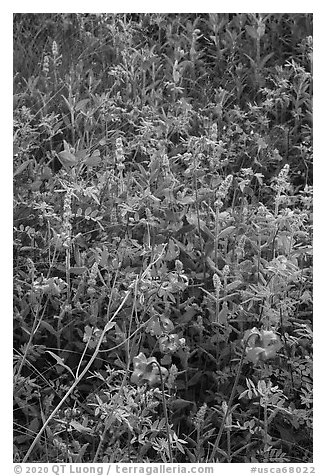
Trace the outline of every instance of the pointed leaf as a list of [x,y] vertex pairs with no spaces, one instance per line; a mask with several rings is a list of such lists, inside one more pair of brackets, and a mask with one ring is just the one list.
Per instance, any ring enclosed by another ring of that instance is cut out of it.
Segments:
[[13,175],[14,177],[22,173],[30,163],[31,161],[31,159],[27,160],[20,165],[15,171]]
[[219,233],[218,238],[219,239],[221,239],[225,237],[230,235],[235,229],[237,227],[233,226],[230,226],[226,228]]
[[70,152],[69,152],[65,150],[63,151],[58,153],[58,156],[59,160],[64,167],[71,167],[75,165],[76,165],[77,161],[76,157]]
[[57,362],[57,364],[63,367],[69,371],[74,378],[75,378],[75,376],[69,366],[64,363],[63,359],[54,353],[50,351],[47,350],[46,352],[50,354]]

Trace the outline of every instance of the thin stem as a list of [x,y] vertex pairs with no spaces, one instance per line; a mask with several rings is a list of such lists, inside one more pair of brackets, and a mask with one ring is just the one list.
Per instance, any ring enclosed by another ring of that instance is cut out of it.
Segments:
[[24,463],[28,461],[29,457],[44,431],[47,427],[50,421],[51,421],[63,404],[71,394],[82,379],[88,371],[91,366],[96,358],[105,335],[108,329],[110,328],[109,325],[114,319],[121,309],[129,296],[131,291],[128,292],[110,320],[106,325],[100,336],[99,340],[92,356],[82,372],[79,377],[77,377],[72,385],[66,393],[62,399],[47,419],[38,433],[28,450],[22,462]]
[[166,426],[167,435],[168,439],[168,446],[170,463],[173,463],[173,458],[171,442],[170,436],[171,438],[169,424],[168,420],[167,407],[165,395],[164,384],[163,378],[160,366],[156,361],[152,363],[156,364],[159,371],[161,384],[162,396],[163,404],[163,408]]
[[216,206],[215,217],[215,224],[214,249],[214,259],[216,268],[218,268],[218,262],[217,264],[218,254],[218,243],[219,225],[219,208],[220,207]]
[[42,321],[46,311],[48,302],[49,302],[49,295],[48,295],[44,306],[43,311],[40,317],[38,319],[39,313],[40,304],[38,304],[37,310],[35,316],[30,334],[28,342],[26,346],[24,354],[15,377],[15,384],[17,383],[26,360],[29,351],[32,345],[32,341]]
[[227,427],[227,457],[228,463],[231,463],[231,458],[232,460],[231,453],[231,432],[230,427]]
[[202,233],[200,223],[199,203],[198,196],[197,172],[197,160],[195,157],[196,163],[195,173],[194,175],[195,195],[196,199],[195,203],[197,220],[198,227],[199,233],[199,238],[200,248],[202,263],[203,267],[204,281],[206,280],[206,263],[204,253],[204,249]]
[[87,341],[81,357],[76,371],[76,375],[75,378],[78,378],[79,371],[84,357],[89,344],[92,336],[92,334],[90,334]]
[[239,382],[240,374],[245,356],[246,350],[246,346],[247,342],[250,337],[255,334],[260,335],[257,331],[250,334],[245,342],[243,342],[243,348],[238,368],[236,376],[228,403],[227,409],[223,417],[218,435],[213,448],[209,463],[210,462],[214,462],[214,458],[216,453],[219,446],[220,441],[225,425],[226,420],[230,412],[232,404],[235,394],[238,383]]
[[265,399],[264,406],[264,451],[268,444],[268,421],[267,406],[267,402]]

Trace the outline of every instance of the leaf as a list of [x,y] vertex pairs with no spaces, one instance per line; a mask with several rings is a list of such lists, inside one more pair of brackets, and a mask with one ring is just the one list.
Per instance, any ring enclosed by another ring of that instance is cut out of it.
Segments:
[[188,382],[188,387],[193,386],[198,384],[203,377],[203,372],[201,371],[199,371],[194,374],[194,375]]
[[179,84],[178,83],[180,79],[180,74],[177,69],[178,65],[177,60],[176,60],[173,66],[173,82],[174,80],[175,84]]
[[[84,457],[86,450],[90,443],[86,443],[78,450],[78,454],[74,454],[73,458],[73,462],[76,463],[81,463],[84,461]],[[103,457],[103,462],[105,462],[104,458]]]
[[218,238],[219,239],[221,239],[225,237],[230,235],[236,228],[235,226],[230,226],[226,228],[219,233]]
[[31,162],[31,159],[30,159],[28,160],[27,160],[20,165],[15,171],[13,175],[13,177],[14,177],[22,173],[27,167]]
[[205,235],[205,238],[209,238],[214,241],[214,234],[210,231],[206,225],[203,220],[199,219],[199,225],[198,222],[198,218],[195,212],[188,212],[186,215],[187,220],[189,224],[193,225]]
[[41,177],[41,180],[49,180],[53,175],[52,171],[49,166],[45,166],[42,171]]
[[83,160],[88,155],[89,151],[88,149],[84,149],[77,151],[75,155],[78,160]]
[[177,244],[175,243],[170,239],[169,241],[168,248],[166,251],[165,258],[168,261],[174,260],[179,256],[180,252],[180,250]]
[[258,38],[257,29],[252,26],[250,26],[246,25],[245,28],[249,36],[253,38],[253,39],[257,39]]
[[249,60],[252,66],[253,67],[255,68],[256,67],[256,63],[255,59],[251,58],[248,54],[244,53],[244,57],[245,55]]
[[92,329],[89,325],[86,325],[83,339],[83,342],[87,342],[91,339],[93,330]]
[[36,180],[32,182],[28,188],[30,189],[28,190],[35,191],[39,191],[42,184],[43,183],[42,180]]
[[189,196],[190,195],[181,198],[178,198],[177,201],[179,204],[186,205],[191,204],[196,202],[195,197]]
[[78,111],[82,110],[85,111],[85,107],[90,100],[89,98],[85,98],[87,99],[83,99],[78,102],[75,107],[75,110]]
[[77,164],[77,160],[75,156],[72,153],[65,150],[63,151],[58,153],[58,156],[59,160],[61,163],[65,168],[70,167],[71,167]]
[[101,162],[101,160],[100,151],[96,149],[92,154],[91,156],[86,156],[86,157],[83,162],[84,162],[85,165],[90,166],[90,167],[99,165]]
[[63,359],[54,353],[50,351],[47,350],[46,352],[50,354],[57,362],[57,364],[63,367],[69,371],[71,375],[75,378],[75,376],[69,366],[64,363]]
[[242,285],[242,281],[238,280],[236,280],[230,283],[226,286],[226,290],[227,294],[231,292],[229,291],[232,291]]
[[254,193],[253,189],[252,188],[248,186],[244,186],[242,190],[243,193],[251,197],[253,197]]
[[208,255],[206,258],[206,261],[210,269],[216,273],[220,276],[222,276],[222,272],[216,267],[214,262]]
[[28,426],[29,433],[34,434],[36,434],[40,427],[40,422],[39,418],[35,417],[30,423]]
[[87,269],[86,267],[70,267],[69,270],[69,272],[76,275],[80,275],[84,273],[84,272],[88,270]]
[[262,38],[263,35],[264,37],[265,31],[265,24],[263,22],[259,22],[257,29],[257,34],[258,38]]
[[60,331],[58,332],[54,329],[52,325],[45,321],[41,321],[41,322],[40,326],[44,328],[53,335],[57,338],[60,333]]
[[162,364],[160,365],[171,366],[172,362],[172,358],[171,355],[167,354],[165,354],[161,360],[160,362]]
[[261,60],[260,64],[260,68],[262,69],[270,58],[275,54],[273,52],[267,55]]
[[71,420],[73,421],[70,421],[70,426],[76,430],[82,433],[92,433],[93,431],[92,429],[84,426],[75,420]]
[[222,310],[220,311],[218,315],[218,319],[220,324],[225,324],[227,323],[227,319],[229,312],[228,306],[226,302],[224,302],[222,306]]
[[115,327],[116,323],[114,322],[110,322],[106,324],[106,325],[104,329],[106,333],[107,332],[114,327]]

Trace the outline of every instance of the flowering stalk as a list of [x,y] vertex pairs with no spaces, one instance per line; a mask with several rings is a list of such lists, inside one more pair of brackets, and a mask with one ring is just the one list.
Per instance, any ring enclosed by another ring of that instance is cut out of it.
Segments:
[[215,272],[213,276],[213,281],[215,292],[215,323],[218,323],[219,321],[219,301],[221,285],[221,281],[219,277]]
[[224,293],[226,293],[227,280],[228,274],[229,276],[230,270],[229,265],[225,265],[222,270],[223,277],[223,281]]
[[66,272],[67,294],[67,303],[69,306],[70,300],[70,273],[71,251],[71,237],[72,227],[71,223],[72,213],[71,207],[72,199],[72,190],[68,188],[64,201],[63,227],[63,234],[62,232],[63,240],[63,246],[66,251]]
[[219,216],[220,210],[223,205],[223,202],[226,196],[231,185],[233,179],[233,175],[228,175],[224,181],[221,184],[219,188],[216,193],[216,199],[214,204],[215,206],[215,229],[214,252],[214,257],[216,269],[218,267],[217,263],[218,249],[219,222]]
[[[289,184],[288,182],[289,164],[285,164],[284,166],[276,178],[275,182],[272,186],[273,189],[276,190],[275,205],[274,215],[276,219],[279,212],[279,206],[281,202],[281,195],[284,191],[288,189]],[[277,220],[275,220],[274,226],[273,249],[272,247],[273,260],[276,256],[275,241],[278,233],[278,227]]]
[[279,206],[281,199],[281,194],[287,189],[288,185],[288,181],[287,179],[289,171],[289,164],[285,164],[281,171],[276,179],[275,190],[276,188],[277,194],[275,198],[275,216],[277,216],[279,211]]
[[119,196],[124,190],[124,184],[123,171],[125,167],[124,163],[125,159],[122,140],[120,137],[116,139],[116,154],[117,168],[119,176]]
[[204,420],[207,409],[207,405],[205,402],[199,409],[195,417],[194,422],[197,432],[196,446],[197,460],[198,464],[200,461],[200,454],[202,443],[202,431],[204,424]]
[[43,60],[43,67],[42,69],[45,76],[47,79],[49,76],[49,69],[50,59],[48,55],[46,55]]
[[58,46],[55,40],[52,44],[52,49],[53,61],[54,71],[55,85],[57,85],[58,81],[57,71],[57,67],[59,63],[59,55]]

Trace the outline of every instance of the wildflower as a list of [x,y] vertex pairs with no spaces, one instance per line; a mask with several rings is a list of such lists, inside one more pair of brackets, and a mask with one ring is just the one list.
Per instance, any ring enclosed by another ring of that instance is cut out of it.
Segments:
[[278,336],[273,331],[269,331],[265,330],[260,331],[256,328],[252,329],[247,331],[246,332],[243,339],[243,343],[246,344],[246,355],[247,359],[255,364],[259,361],[264,361],[269,359],[275,357],[277,353],[283,345],[280,340]]
[[214,273],[213,278],[213,285],[214,283],[215,292],[218,294],[220,290],[222,285],[221,281],[219,277],[216,273]]
[[218,133],[217,124],[215,123],[213,123],[211,127],[210,133],[211,137],[211,140],[214,142],[218,141],[217,140],[217,131]]
[[176,259],[175,262],[175,267],[177,274],[182,274],[183,272],[183,264],[180,260]]
[[171,171],[169,159],[167,155],[168,154],[163,153],[161,161],[162,171],[163,178],[166,180],[166,185],[170,185],[169,189],[170,188],[177,183],[178,183],[178,181],[175,177],[172,171]]
[[159,366],[159,365],[155,357],[147,358],[142,352],[133,359],[134,370],[131,377],[131,382],[140,385],[149,384],[149,386],[154,387],[160,383],[161,379],[161,374],[164,381],[168,375],[168,371],[166,368]]
[[67,451],[67,447],[65,442],[64,444],[59,438],[53,438],[52,442],[53,442],[54,447],[65,453]]
[[125,170],[125,165],[124,163],[125,159],[122,140],[119,136],[116,140],[116,151],[117,169],[119,173],[119,182],[120,180],[119,187],[119,194],[124,192],[125,186],[124,188],[123,173],[124,168]]
[[228,175],[224,181],[222,183],[216,193],[216,198],[215,205],[217,208],[221,208],[223,204],[223,201],[225,198],[231,185],[233,180],[233,176],[232,175]]
[[[186,288],[188,286],[189,282],[188,278],[184,273],[183,264],[180,260],[176,259],[175,262],[176,275],[176,280],[179,284],[179,286],[177,286],[177,290],[182,290]],[[172,281],[175,281],[173,276],[175,273],[173,272],[169,273],[169,275],[172,275]]]
[[116,139],[116,159],[118,164],[124,162],[125,158],[124,153],[122,140],[120,137]]
[[230,269],[229,265],[225,265],[222,270],[223,276],[225,276],[225,277],[229,275],[230,271]]
[[200,315],[198,315],[196,320],[193,325],[201,334],[205,329],[203,322],[203,317]]
[[249,168],[242,168],[240,171],[240,175],[243,176],[243,177],[248,179],[252,177],[253,175],[253,171],[251,167]]
[[207,409],[207,405],[205,402],[199,409],[196,414],[194,418],[194,422],[195,426],[198,430],[203,426],[205,416]]
[[159,339],[159,347],[161,352],[164,353],[168,354],[172,354],[174,353],[185,345],[185,339],[183,338],[179,338],[178,334],[172,334],[168,335],[162,335]]
[[162,165],[163,169],[165,169],[168,174],[170,171],[170,165],[169,160],[167,154],[163,154],[162,161]]
[[148,324],[145,331],[150,333],[150,335],[158,337],[164,334],[170,333],[174,328],[174,326],[172,322],[167,316],[161,315],[162,316],[155,315],[149,319]]
[[243,234],[240,238],[238,243],[235,249],[235,253],[238,258],[238,259],[243,256],[244,252],[244,248],[246,240],[246,236],[244,235]]
[[[225,425],[227,427],[231,427],[232,425],[232,414],[230,411],[226,418]],[[228,414],[227,413],[228,406],[226,401],[223,401],[222,404],[222,409],[224,413],[224,414]]]
[[72,227],[71,223],[72,213],[71,207],[72,197],[72,191],[68,188],[64,201],[63,226],[63,231],[61,235],[61,236],[63,240],[63,247],[65,248],[69,248],[71,243],[71,235]]
[[175,384],[175,382],[178,372],[178,370],[175,364],[172,364],[169,370],[169,374],[167,379],[166,384],[168,388],[173,388]]
[[59,53],[58,50],[58,46],[56,41],[54,40],[52,44],[52,53],[54,58],[57,58]]
[[44,58],[43,63],[43,71],[46,76],[49,74],[49,56],[46,55]]
[[33,287],[36,292],[42,292],[47,295],[52,296],[60,296],[62,292],[66,286],[66,282],[61,279],[62,278],[55,277],[49,278],[45,278],[42,276],[43,277],[39,278],[34,282]]
[[90,274],[88,281],[88,286],[87,293],[90,295],[94,295],[96,291],[95,288],[96,284],[96,280],[98,272],[98,262],[94,262],[91,269]]
[[278,176],[280,180],[286,180],[287,177],[289,172],[289,164],[285,164],[281,171],[280,172]]
[[289,164],[285,164],[281,171],[280,171],[278,175],[274,180],[275,184],[274,182],[273,188],[278,192],[277,200],[281,199],[280,198],[280,194],[289,188],[288,178],[289,170]]
[[125,165],[124,164],[120,162],[120,163],[117,164],[117,169],[120,173],[121,172],[125,169]]

